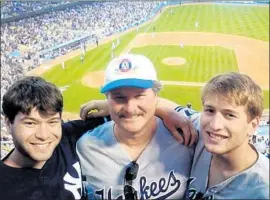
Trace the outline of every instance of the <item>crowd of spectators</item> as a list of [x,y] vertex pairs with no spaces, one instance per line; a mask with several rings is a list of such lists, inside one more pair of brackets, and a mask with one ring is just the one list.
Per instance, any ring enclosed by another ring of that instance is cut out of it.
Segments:
[[[263,153],[266,157],[270,158],[269,143],[270,145],[269,139],[269,135],[264,136],[266,135],[255,134],[257,135],[253,135],[251,139],[250,138],[250,143],[252,143],[259,152]],[[269,132],[267,133],[269,134]]]
[[62,1],[58,0],[60,1],[35,1],[37,2],[29,1],[1,1],[1,19],[3,19],[20,15],[22,14],[40,10],[51,7],[54,7],[72,2],[70,1]]
[[0,149],[1,155],[0,153],[1,158],[7,154],[13,147],[12,138],[12,136],[8,133],[5,125],[3,116],[1,116],[1,134],[0,134],[1,136],[0,140],[1,146],[1,151]]

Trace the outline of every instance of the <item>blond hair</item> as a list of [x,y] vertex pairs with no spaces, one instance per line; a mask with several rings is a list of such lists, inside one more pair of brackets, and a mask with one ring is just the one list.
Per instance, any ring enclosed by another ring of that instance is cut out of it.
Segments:
[[261,117],[263,110],[263,96],[261,88],[247,75],[236,72],[231,72],[227,73],[221,74],[215,76],[203,87],[202,94],[202,103],[204,103],[206,99],[209,94],[215,94],[220,95],[228,100],[229,102],[234,103],[238,106],[245,106],[247,114],[250,120],[251,120],[258,116]]

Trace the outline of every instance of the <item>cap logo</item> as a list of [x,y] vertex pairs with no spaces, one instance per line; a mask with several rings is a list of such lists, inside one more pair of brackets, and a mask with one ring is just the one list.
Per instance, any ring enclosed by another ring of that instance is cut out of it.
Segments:
[[127,59],[123,59],[120,63],[119,66],[119,70],[122,72],[128,72],[132,67],[131,61]]

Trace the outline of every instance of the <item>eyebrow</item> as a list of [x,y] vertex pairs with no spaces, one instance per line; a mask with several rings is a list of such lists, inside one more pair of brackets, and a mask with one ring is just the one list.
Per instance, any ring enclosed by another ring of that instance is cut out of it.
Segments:
[[210,105],[205,104],[204,103],[203,108],[205,107],[210,108],[214,108],[214,107]]
[[224,109],[224,111],[236,114],[237,114],[239,113],[231,109]]
[[[238,114],[238,112],[231,109],[222,109],[222,111],[229,112],[236,114]],[[203,107],[214,109],[215,109],[215,107],[210,105],[204,105]]]
[[[142,93],[146,92],[146,89],[140,88],[135,88],[138,90],[135,91],[134,89],[134,93]],[[115,91],[111,91],[111,94],[122,94],[126,92]]]
[[111,95],[122,95],[122,93],[120,92],[111,92]]
[[[25,116],[27,117],[24,117],[20,120],[22,121],[27,120],[31,120],[37,122],[38,122],[40,121],[36,119],[31,117]],[[48,120],[48,121],[53,120],[61,120],[61,118],[59,117],[54,117],[49,119]]]

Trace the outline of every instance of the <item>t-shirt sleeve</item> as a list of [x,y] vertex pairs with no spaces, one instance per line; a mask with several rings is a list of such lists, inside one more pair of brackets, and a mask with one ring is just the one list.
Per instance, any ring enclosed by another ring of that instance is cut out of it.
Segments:
[[62,124],[62,131],[63,137],[67,137],[75,142],[86,132],[95,128],[104,123],[108,121],[110,121],[110,117],[100,117],[96,118],[92,118],[85,121],[81,120],[73,120]]

